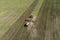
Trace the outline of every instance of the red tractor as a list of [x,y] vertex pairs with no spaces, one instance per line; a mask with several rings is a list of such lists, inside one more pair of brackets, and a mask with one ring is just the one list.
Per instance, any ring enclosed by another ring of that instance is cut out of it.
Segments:
[[31,14],[26,20],[25,18],[25,22],[24,27],[29,27],[27,26],[31,23],[30,22],[34,21],[33,20],[32,21],[33,17]]

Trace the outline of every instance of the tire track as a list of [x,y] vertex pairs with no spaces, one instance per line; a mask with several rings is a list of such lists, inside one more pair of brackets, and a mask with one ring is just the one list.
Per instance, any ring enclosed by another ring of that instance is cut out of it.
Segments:
[[[37,22],[35,23],[34,24],[32,28],[29,36],[29,40],[41,40],[39,34],[38,35],[38,30],[36,28],[37,26],[35,25],[39,24]],[[42,8],[41,8],[42,10],[45,4],[46,6],[46,0],[43,2]],[[36,18],[38,19],[38,17],[40,13],[38,15]],[[41,11],[40,9],[39,13],[40,11]],[[37,21],[36,19],[35,21]]]
[[[16,35],[18,35],[18,36],[22,34],[18,34],[25,30],[22,26],[24,22],[25,18],[27,18],[31,13],[37,4],[38,2],[38,0],[34,0],[34,1],[29,7],[23,14],[15,23],[16,24],[13,24],[9,30],[8,29],[8,33],[7,31],[6,33],[2,38],[1,40],[15,40],[16,37],[17,39]],[[19,30],[22,29],[21,31]],[[27,16],[26,17],[26,15],[27,15]]]
[[[49,17],[51,20],[50,21],[50,25],[52,25],[48,27],[50,27],[50,31],[51,37],[50,35],[50,40],[60,40],[60,33],[59,35],[60,31],[59,32],[60,28],[60,26],[59,28],[60,22],[59,24],[60,20],[59,22],[60,18],[59,19],[60,16],[58,15],[60,12],[56,12],[59,10],[60,10],[60,9],[56,9],[58,8],[57,5],[59,4],[60,0],[53,0],[52,2],[52,6],[51,13]],[[59,1],[58,3],[56,2]],[[51,17],[50,18],[50,16],[51,16]]]
[[[40,40],[60,40],[60,34],[59,35],[60,31],[58,31],[59,30],[59,23],[57,22],[58,20],[57,16],[59,16],[57,11],[60,10],[60,9],[57,10],[57,9],[56,9],[57,7],[56,7],[56,3],[54,3],[54,1],[57,1],[57,0],[48,0],[48,3],[46,3],[46,5],[43,6],[43,7],[40,9],[40,12],[39,12],[40,14],[38,14],[39,16],[37,17],[38,20],[37,20],[37,22],[36,22],[36,28],[37,28],[38,32],[39,33],[41,39]],[[59,1],[59,0],[58,0]],[[60,13],[60,12],[59,13]],[[60,19],[59,20],[60,20]],[[59,22],[60,22],[60,21]]]
[[47,16],[49,12],[50,14],[51,8],[50,10],[51,6],[49,6],[50,4],[49,5],[50,1],[51,0],[46,1],[48,0],[45,0],[45,2],[42,6],[39,12],[37,19],[38,19],[36,23],[36,27],[38,31],[38,33],[40,36],[39,37],[40,39],[38,40],[45,40],[45,36],[46,26],[46,21],[48,16]]
[[[35,35],[32,36],[31,34],[31,38],[29,40],[41,40],[38,33],[38,30],[35,30],[35,31],[37,31],[37,33],[36,32],[34,32]],[[46,1],[45,0],[41,9],[43,9],[44,5],[46,5]],[[38,23],[36,22],[36,26]],[[32,33],[34,30],[32,29]],[[38,14],[38,17],[40,13]],[[39,12],[42,11],[40,10]],[[34,38],[33,36],[35,36]],[[38,18],[37,18],[38,19]],[[37,27],[37,26],[36,27]],[[36,34],[35,33],[36,33]],[[35,36],[36,35],[36,36]]]
[[[24,24],[22,24],[22,27],[17,34],[17,35],[14,35],[16,36],[12,39],[15,40],[28,40],[29,31],[28,33],[27,28],[24,28]],[[37,4],[39,0],[35,0],[35,4]],[[21,29],[21,33],[20,31]],[[32,4],[32,6],[33,6],[33,5]],[[19,34],[20,35],[18,35],[18,34]]]
[[[47,21],[46,25],[47,23],[46,28],[46,35],[45,36],[46,40],[58,40],[60,38],[57,36],[59,32],[57,32],[57,28],[59,28],[59,25],[58,27],[57,22],[58,19],[56,14],[57,14],[56,10],[57,11],[56,7],[57,9],[56,5],[56,1],[58,0],[51,0],[51,3],[49,4],[53,4],[51,6],[51,11],[52,12],[48,13],[47,17],[48,16]],[[56,19],[57,17],[57,20]],[[56,35],[56,33],[57,33],[57,34]],[[57,37],[58,37],[58,38],[57,39]]]

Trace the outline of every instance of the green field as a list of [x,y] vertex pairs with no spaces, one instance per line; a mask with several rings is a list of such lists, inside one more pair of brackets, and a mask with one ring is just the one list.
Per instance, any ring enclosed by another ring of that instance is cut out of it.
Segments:
[[31,13],[33,16],[37,16],[42,4],[44,0],[39,0],[39,1],[33,12]]
[[5,33],[16,20],[21,16],[24,12],[31,4],[34,0],[0,0],[0,37]]

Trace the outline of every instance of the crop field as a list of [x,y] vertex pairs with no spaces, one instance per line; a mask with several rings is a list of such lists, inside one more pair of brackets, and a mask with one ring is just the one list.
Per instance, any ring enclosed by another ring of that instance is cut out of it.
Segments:
[[[60,30],[59,32],[60,28],[60,0],[28,0],[30,1],[26,0],[0,0],[0,7],[1,5],[0,10],[0,40],[60,40]],[[29,15],[33,14],[31,15],[33,15],[33,20],[35,20],[35,22],[30,22],[30,25],[28,27],[24,27],[25,21],[25,19],[29,17]]]
[[27,1],[29,0],[0,0],[0,37],[5,33],[16,20],[23,14],[25,10],[28,10],[26,9],[30,6],[28,5],[31,5],[34,0],[30,1],[32,0]]

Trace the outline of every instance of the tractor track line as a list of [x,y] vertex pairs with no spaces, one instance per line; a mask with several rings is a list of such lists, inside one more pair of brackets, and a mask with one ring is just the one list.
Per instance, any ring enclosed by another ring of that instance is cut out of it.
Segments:
[[[55,31],[54,27],[55,28],[54,25],[55,25],[54,20],[56,18],[56,15],[55,15],[56,13],[55,13],[56,9],[54,8],[55,6],[52,5],[57,5],[53,3],[55,0],[54,0],[53,1],[51,0],[51,1],[48,1],[48,4],[45,5],[45,8],[43,8],[45,10],[41,12],[42,15],[40,17],[38,17],[38,22],[37,23],[39,24],[36,27],[39,27],[37,29],[39,29],[38,32],[40,32],[39,34],[40,34],[40,35],[43,38],[39,40],[59,40],[55,38],[55,36],[56,34],[54,34]],[[50,23],[47,22],[51,21]],[[42,31],[40,32],[40,30]],[[47,24],[48,24],[48,27]],[[46,5],[48,5],[46,6]],[[49,6],[47,7],[47,6]],[[55,9],[55,11],[54,10]],[[39,23],[39,22],[41,22]],[[51,25],[49,26],[49,25]],[[52,3],[51,3],[52,2]],[[48,8],[49,7],[49,8]],[[47,10],[46,10],[47,9]],[[40,14],[39,14],[40,15]],[[44,16],[45,15],[45,16]],[[53,24],[52,24],[53,23]],[[42,33],[42,34],[41,34]],[[53,34],[52,33],[53,33]],[[57,35],[58,35],[58,34]]]
[[[36,18],[39,19],[37,18],[41,15],[39,15],[41,10],[42,12],[43,10],[43,9],[47,2],[46,3],[47,0],[43,2],[42,5],[42,9],[41,7]],[[41,40],[38,34],[38,31],[37,34],[34,35],[35,36],[36,35],[36,37],[32,37],[33,33],[31,36],[31,39],[28,40]],[[34,24],[38,24],[36,19],[36,22]],[[34,26],[37,27],[36,25]]]
[[[52,2],[51,13],[50,11],[49,15],[47,23],[48,22],[50,21],[51,22],[46,24],[48,24],[47,29],[49,30],[48,33],[49,34],[45,33],[48,35],[48,38],[45,39],[50,40],[59,40],[59,37],[57,36],[59,32],[58,33],[56,29],[57,28],[59,28],[59,25],[58,27],[59,23],[58,25],[56,23],[56,18],[58,13],[55,11],[57,11],[56,6],[56,1],[58,0],[51,0]],[[58,26],[56,28],[56,25]],[[57,34],[55,33],[57,32]],[[54,1],[55,1],[55,2],[54,3]],[[51,20],[49,20],[49,19],[50,19]],[[58,20],[58,19],[57,18],[57,20]],[[49,27],[49,25],[50,25],[50,26]],[[55,35],[56,35],[56,36],[55,37]],[[57,39],[57,37],[58,37],[58,38]]]
[[[46,3],[47,0],[45,2],[44,1],[41,9],[40,11],[39,9],[39,13],[37,17],[39,16],[41,15],[39,15],[41,10],[43,11],[43,9],[47,2]],[[35,40],[40,40],[40,37],[36,39],[34,38],[31,39]],[[45,5],[44,6],[44,4],[45,4]]]
[[[18,38],[20,38],[20,37],[22,34],[26,33],[26,28],[22,28],[21,33],[20,30],[17,32],[17,35],[16,34],[14,38],[12,38],[13,40],[18,39],[19,40]],[[35,4],[37,4],[39,0],[35,1],[36,2]],[[23,25],[23,24],[22,24]],[[24,27],[24,26],[23,26]],[[20,36],[19,36],[20,35]],[[17,38],[16,38],[17,37]],[[22,39],[21,39],[22,40]]]
[[[39,35],[40,34],[40,37],[41,39],[38,40],[44,40],[45,37],[44,30],[46,30],[46,20],[47,20],[47,14],[51,12],[49,12],[50,9],[49,8],[48,6],[49,5],[48,2],[49,2],[49,0],[48,1],[46,0],[46,3],[42,5],[42,8],[40,9],[37,19],[38,19],[36,23],[38,25],[36,26],[38,31],[39,30],[38,32],[40,31]],[[47,7],[48,7],[48,8]],[[40,30],[41,30],[41,31]]]

